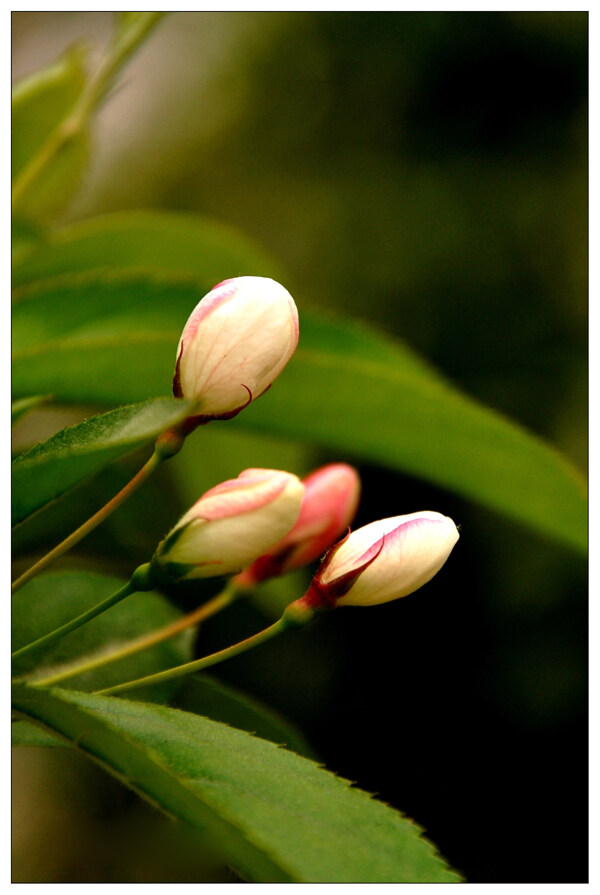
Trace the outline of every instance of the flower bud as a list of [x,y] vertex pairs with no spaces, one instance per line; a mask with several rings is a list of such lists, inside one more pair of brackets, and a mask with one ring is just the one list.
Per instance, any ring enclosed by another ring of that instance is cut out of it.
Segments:
[[297,345],[299,333],[297,309],[292,297],[283,286],[269,278],[246,276],[223,281],[216,286],[199,302],[186,323],[179,341],[173,387],[174,396],[198,400],[196,422],[231,418],[267,390],[289,360]]
[[268,552],[259,558],[236,579],[241,586],[250,586],[307,564],[316,559],[345,531],[355,515],[360,495],[360,479],[355,469],[348,465],[340,463],[323,466],[302,479],[305,489],[299,518],[292,530]]
[[325,558],[306,594],[299,602],[314,608],[350,605],[376,605],[408,595],[429,581],[444,564],[459,536],[455,523],[450,518],[435,512],[426,511],[376,521],[357,530],[331,549]]
[[224,482],[206,492],[180,520],[159,546],[153,558],[154,567],[171,578],[186,579],[210,577],[230,574],[247,565],[274,545],[292,528],[299,515],[304,488],[297,476],[283,471],[264,469],[247,469],[235,479]]

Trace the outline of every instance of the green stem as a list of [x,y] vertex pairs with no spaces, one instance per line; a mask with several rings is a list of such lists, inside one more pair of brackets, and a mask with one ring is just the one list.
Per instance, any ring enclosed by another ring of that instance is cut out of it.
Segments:
[[143,484],[166,457],[156,448],[154,453],[133,478],[102,508],[60,543],[40,559],[12,583],[12,593],[14,593],[58,558],[69,550],[110,515],[138,488]]
[[213,654],[162,672],[100,690],[95,692],[104,695],[112,695],[130,690],[149,686],[157,683],[171,680],[203,670],[249,650],[269,640],[290,628],[305,625],[314,617],[314,613],[309,610],[303,611],[301,617],[296,614],[292,615],[286,610],[283,616],[276,622],[262,631],[238,643]]
[[138,652],[152,647],[163,641],[171,638],[182,631],[207,619],[223,609],[234,601],[239,594],[231,581],[224,590],[213,598],[187,615],[170,624],[148,634],[134,639],[124,646],[92,660],[71,666],[65,670],[54,675],[34,681],[36,685],[43,686],[53,685],[76,675],[89,672],[110,663],[130,656]]
[[158,21],[163,13],[146,13],[136,29],[131,29],[125,39],[115,39],[99,67],[86,83],[72,110],[57,126],[50,134],[37,153],[23,169],[15,180],[12,190],[12,204],[13,212],[17,209],[24,195],[31,187],[42,172],[67,143],[77,137],[86,125],[90,113],[106,92],[112,79],[118,70]]
[[[54,643],[69,633],[108,609],[129,595],[141,589],[147,589],[151,587],[149,577],[149,565],[138,568],[128,583],[106,599],[65,624],[12,653],[12,659],[22,658]],[[149,586],[144,587],[144,575]]]

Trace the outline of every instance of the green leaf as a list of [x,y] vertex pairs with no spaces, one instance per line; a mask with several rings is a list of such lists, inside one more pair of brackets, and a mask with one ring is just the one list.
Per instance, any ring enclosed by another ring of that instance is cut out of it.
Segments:
[[38,227],[27,221],[13,217],[11,224],[11,250],[13,263],[17,262],[28,254],[43,237],[43,231]]
[[[77,48],[69,51],[49,67],[27,78],[14,87],[12,101],[12,180],[13,184],[39,153],[52,133],[68,114],[80,96],[86,80],[84,54]],[[27,219],[45,221],[64,209],[77,189],[89,155],[89,133],[85,127],[65,144],[62,149],[49,164],[44,172],[23,195],[19,203],[19,213]]]
[[21,399],[12,403],[11,412],[11,421],[13,425],[31,410],[39,406],[52,400],[52,395],[37,395]]
[[[33,672],[40,677],[111,651],[130,640],[171,623],[182,614],[157,592],[134,593],[78,629],[67,635],[47,650],[41,661],[35,656],[26,656],[14,662],[13,674],[22,675]],[[93,573],[71,571],[46,574],[31,580],[13,595],[12,628],[12,649],[16,650],[55,629],[100,602],[126,584],[123,580]],[[81,690],[101,689],[122,681],[135,679],[141,675],[151,674],[190,660],[193,631],[189,630],[139,653],[67,679],[61,686]],[[150,698],[161,700],[172,695],[175,689],[163,686],[150,688]]]
[[[287,747],[297,753],[313,760],[317,757],[298,728],[282,716],[255,698],[208,675],[186,677],[174,697],[174,705],[178,708],[197,714],[201,714],[211,719],[254,734],[259,737]],[[26,721],[18,721],[12,723],[12,745],[42,745],[63,746],[68,745],[65,741]],[[115,663],[114,683],[122,679],[131,679],[160,670],[158,665],[154,670],[148,663],[144,666],[147,670],[125,669],[125,663]],[[84,686],[80,689],[100,688],[111,685],[98,676],[103,671],[99,670],[87,676],[91,686]],[[70,687],[78,681],[74,678],[62,686]],[[172,663],[187,661],[186,657],[178,660],[172,659]]]
[[13,284],[18,285],[69,273],[93,270],[106,271],[129,268],[158,272],[169,272],[177,278],[194,278],[205,292],[222,279],[243,275],[259,275],[282,279],[284,275],[279,265],[251,240],[232,228],[211,220],[190,215],[137,211],[99,216],[54,232],[26,258],[19,259],[13,269]]
[[[314,350],[307,339],[265,401],[258,401],[233,423],[259,430],[298,437],[298,433],[324,447],[345,450],[385,466],[398,469],[437,484],[508,516],[585,554],[587,547],[587,512],[586,489],[584,478],[560,453],[528,430],[461,393],[433,371],[417,372],[412,353],[398,343],[395,360],[383,358],[390,342],[382,339],[382,358],[349,356],[342,360],[335,350]],[[333,344],[337,327],[330,330]]]
[[[166,330],[176,335],[183,327],[189,315],[206,291],[194,281],[156,274],[105,273],[68,275],[48,281],[36,287],[17,291],[12,314],[12,343],[14,359],[17,365],[21,357],[35,357],[37,349],[45,350],[47,342],[59,342],[65,338],[92,339],[117,335],[135,342],[140,333],[160,333]],[[162,384],[162,393],[170,391],[175,361],[172,357],[170,373]]]
[[255,882],[444,882],[459,881],[410,820],[303,757],[217,722],[174,709],[57,689],[47,692],[23,685],[14,686],[14,706],[23,715],[68,739],[119,779],[166,812],[208,832],[236,869],[245,877]]
[[285,745],[294,752],[315,759],[315,754],[300,731],[286,719],[256,699],[208,675],[203,674],[188,677],[176,697],[176,706],[187,711],[199,714],[248,732],[280,745]]
[[28,721],[13,721],[11,727],[11,744],[14,746],[43,746],[64,747],[69,745],[67,742]]
[[155,439],[160,433],[185,418],[190,402],[164,398],[116,409],[65,429],[15,459],[12,466],[13,509],[12,514],[13,525],[18,523],[83,480],[89,477],[119,457]]
[[58,401],[111,406],[127,402],[143,400],[152,395],[169,395],[175,363],[175,353],[180,332],[166,330],[161,333],[148,332],[118,333],[53,341],[32,349],[15,353],[13,360],[13,393],[16,398],[50,390]]
[[[481,503],[583,552],[587,545],[587,509],[584,479],[560,454],[529,431],[462,394],[406,346],[360,323],[352,323],[302,310],[300,347],[271,390],[227,425],[305,441],[418,476]],[[167,391],[181,329],[195,302],[190,284],[145,278],[132,272],[105,281],[102,276],[90,274],[78,281],[67,278],[24,291],[14,310],[16,350],[12,382],[17,394],[50,391],[65,401],[123,402]],[[80,309],[72,320],[67,310],[75,305],[88,308],[97,325]],[[128,289],[132,302],[124,300]],[[137,312],[138,326],[131,322]]]

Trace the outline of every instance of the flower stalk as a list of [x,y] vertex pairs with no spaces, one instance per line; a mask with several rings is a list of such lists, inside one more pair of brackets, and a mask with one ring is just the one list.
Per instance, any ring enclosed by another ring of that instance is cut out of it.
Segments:
[[236,644],[197,660],[155,674],[100,690],[95,692],[100,695],[115,695],[135,689],[143,688],[159,683],[172,680],[195,673],[239,655],[268,641],[291,628],[302,627],[310,623],[315,616],[315,610],[301,606],[297,601],[286,610],[281,618],[269,627]]
[[176,427],[165,432],[157,439],[153,454],[131,480],[105,505],[66,538],[36,562],[11,584],[11,590],[13,594],[30,580],[41,572],[57,559],[68,551],[99,525],[124,503],[153,473],[162,462],[178,453],[183,445],[185,438],[185,429]]
[[166,640],[170,639],[183,631],[208,619],[232,603],[239,594],[231,581],[223,591],[190,613],[178,619],[172,623],[133,640],[121,647],[111,652],[70,667],[53,675],[35,681],[36,686],[51,686],[80,674],[86,673],[153,647]]
[[136,591],[152,589],[154,582],[150,572],[150,566],[146,564],[137,568],[129,582],[109,597],[65,624],[12,653],[12,660],[20,659],[51,645],[116,604]]

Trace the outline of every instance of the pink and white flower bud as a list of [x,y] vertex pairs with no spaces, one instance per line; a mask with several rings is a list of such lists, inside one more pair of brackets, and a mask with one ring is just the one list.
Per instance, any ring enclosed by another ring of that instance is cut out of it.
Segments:
[[360,479],[356,470],[347,464],[339,463],[324,466],[314,471],[303,479],[305,490],[299,518],[292,530],[268,552],[259,558],[236,579],[240,586],[251,586],[259,582],[282,574],[307,564],[320,557],[348,527],[355,515],[360,497]]
[[247,469],[235,479],[224,482],[206,492],[179,521],[159,546],[152,562],[167,575],[179,579],[190,579],[219,576],[237,572],[273,546],[293,527],[300,513],[304,487],[297,476],[283,471],[264,469]]
[[410,594],[429,581],[443,566],[459,536],[456,525],[450,518],[436,512],[425,511],[377,521],[369,524],[352,533],[329,552],[318,571],[307,593],[299,602],[304,607],[317,608],[351,605],[367,606],[387,602]]
[[179,342],[173,386],[174,396],[197,400],[196,422],[230,418],[266,391],[285,366],[296,348],[299,335],[298,313],[293,299],[285,288],[270,278],[245,276],[220,282],[199,302],[186,323]]

